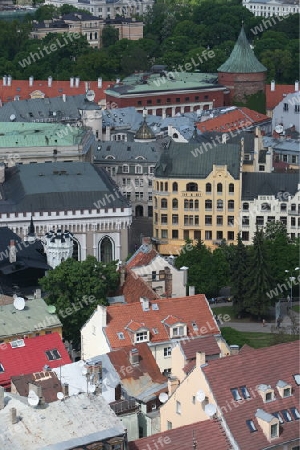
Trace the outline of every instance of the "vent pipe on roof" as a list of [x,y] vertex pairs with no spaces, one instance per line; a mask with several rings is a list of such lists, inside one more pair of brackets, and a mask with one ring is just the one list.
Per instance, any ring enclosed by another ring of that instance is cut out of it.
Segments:
[[33,86],[34,78],[35,77],[31,76],[29,78],[29,86],[32,87]]
[[52,87],[52,78],[50,75],[48,78],[48,87]]
[[298,92],[299,90],[299,82],[297,79],[295,82],[295,92]]
[[272,80],[271,83],[271,92],[274,92],[275,90],[275,80]]
[[7,75],[3,76],[3,86],[7,86],[7,76],[5,76]]
[[10,74],[7,78],[7,86],[11,86],[12,82],[12,77]]
[[73,88],[74,86],[74,77],[70,77],[70,87]]
[[65,397],[68,397],[69,395],[69,385],[68,383],[64,383],[63,385],[62,383],[62,390]]
[[4,409],[4,396],[5,390],[1,385],[0,387],[0,410]]
[[17,412],[16,408],[11,408],[10,410],[11,422],[12,424],[16,424],[18,422],[17,417]]
[[102,79],[100,76],[98,79],[98,88],[102,88]]
[[77,77],[75,79],[75,87],[77,87],[78,88],[80,83],[80,79],[81,78]]
[[63,94],[62,96],[63,102],[66,102],[66,94]]

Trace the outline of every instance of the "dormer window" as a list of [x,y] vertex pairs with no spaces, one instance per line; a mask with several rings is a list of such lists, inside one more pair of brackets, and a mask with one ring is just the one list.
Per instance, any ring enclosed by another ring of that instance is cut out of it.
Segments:
[[273,393],[271,392],[267,392],[265,396],[265,400],[266,402],[271,401],[272,401],[273,395]]
[[279,428],[278,424],[272,424],[271,427],[271,439],[277,438],[279,435],[279,431],[278,433]]
[[260,384],[257,389],[262,398],[264,402],[269,402],[275,400],[274,390],[272,389],[270,385]]
[[271,440],[279,437],[279,419],[275,414],[271,414],[261,409],[257,409],[255,416],[263,432],[268,440],[271,441]]
[[292,395],[292,388],[290,384],[285,382],[286,381],[279,380],[276,386],[278,390],[281,397],[283,398],[288,397]]
[[185,336],[186,334],[186,327],[182,325],[173,327],[172,330],[172,334],[173,336],[171,337],[178,337]]
[[149,340],[149,332],[147,331],[140,331],[135,333],[135,343],[144,342],[148,342]]
[[287,397],[291,396],[291,389],[289,386],[287,389],[286,387],[283,391],[283,397]]

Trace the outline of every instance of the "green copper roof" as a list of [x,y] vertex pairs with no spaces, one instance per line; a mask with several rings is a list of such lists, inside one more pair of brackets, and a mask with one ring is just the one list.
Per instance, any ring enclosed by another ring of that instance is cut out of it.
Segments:
[[236,43],[233,49],[229,58],[218,68],[218,72],[233,73],[254,73],[263,72],[267,71],[266,67],[259,62],[250,46],[248,41],[243,26],[240,33],[240,34]]

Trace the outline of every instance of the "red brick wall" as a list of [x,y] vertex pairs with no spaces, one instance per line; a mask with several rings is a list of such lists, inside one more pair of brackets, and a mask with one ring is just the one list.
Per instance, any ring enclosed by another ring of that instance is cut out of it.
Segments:
[[261,73],[245,74],[237,73],[219,73],[218,80],[219,84],[225,85],[230,91],[230,102],[239,101],[244,101],[246,96],[252,95],[260,91],[265,92],[265,87],[266,71]]
[[[151,111],[151,106],[162,107],[169,107],[176,106],[180,107],[181,104],[185,103],[189,104],[189,102],[193,103],[196,102],[203,103],[207,102],[208,103],[214,101],[214,107],[220,107],[224,106],[224,91],[208,91],[200,90],[198,91],[179,93],[172,92],[162,95],[158,93],[153,95],[147,94],[142,97],[134,97],[134,94],[129,98],[115,97],[110,95],[106,95],[106,101],[117,104],[118,107],[134,107],[143,109],[145,107]],[[179,103],[175,100],[179,98]],[[152,104],[148,103],[151,99]],[[167,99],[171,99],[168,102]],[[185,99],[189,98],[189,100]]]

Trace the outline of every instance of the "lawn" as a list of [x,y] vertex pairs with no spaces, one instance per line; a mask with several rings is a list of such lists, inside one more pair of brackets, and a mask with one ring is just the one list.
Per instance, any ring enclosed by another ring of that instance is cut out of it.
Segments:
[[[241,332],[234,329],[230,327],[222,327],[221,332],[228,345],[239,345],[240,347],[246,344],[254,348],[260,348],[270,346],[279,343],[277,334],[258,332]],[[300,337],[297,335],[293,336],[289,335],[280,335],[281,342],[288,342],[293,341],[298,339]]]
[[300,305],[294,305],[292,308],[292,310],[298,313],[300,313]]
[[232,306],[223,306],[215,307],[217,306],[212,306],[212,310],[215,315],[217,316],[220,314],[221,314],[223,318],[225,315],[229,315],[231,319],[229,320],[236,322],[246,322],[248,323],[252,321],[251,318],[252,317],[247,317],[240,319],[237,318],[234,313]]

